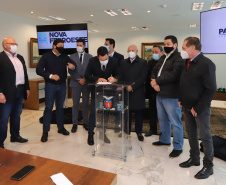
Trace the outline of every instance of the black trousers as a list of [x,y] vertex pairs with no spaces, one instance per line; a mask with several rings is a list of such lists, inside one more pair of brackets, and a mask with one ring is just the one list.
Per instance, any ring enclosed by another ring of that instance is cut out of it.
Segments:
[[153,95],[153,97],[150,97],[149,100],[149,114],[150,126],[150,130],[151,132],[156,134],[157,132],[157,114],[156,99],[156,95]]
[[129,133],[131,132],[132,116],[132,112],[136,113],[135,114],[135,131],[137,134],[142,133],[143,123],[143,119],[142,110],[129,110]]

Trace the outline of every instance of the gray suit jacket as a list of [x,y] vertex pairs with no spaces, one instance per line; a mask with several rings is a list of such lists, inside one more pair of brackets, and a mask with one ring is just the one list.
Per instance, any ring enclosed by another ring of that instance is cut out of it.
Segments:
[[69,72],[71,76],[70,88],[71,87],[77,87],[81,85],[78,83],[77,79],[84,78],[85,72],[89,62],[90,58],[92,58],[92,55],[89,54],[84,52],[83,64],[81,65],[79,58],[79,57],[78,53],[73,53],[75,54],[70,55],[70,58],[76,63],[77,67],[73,70],[70,70],[69,68]]

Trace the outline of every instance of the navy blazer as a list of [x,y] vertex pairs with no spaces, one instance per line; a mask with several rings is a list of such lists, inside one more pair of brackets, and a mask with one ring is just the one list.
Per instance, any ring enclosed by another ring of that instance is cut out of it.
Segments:
[[[15,95],[16,85],[16,72],[14,67],[11,61],[5,52],[4,51],[0,53],[0,93],[2,93],[5,95],[6,99],[6,101],[13,101],[14,95]],[[24,78],[25,83],[24,94],[24,99],[27,99],[27,90],[29,90],[29,83],[28,78],[27,71],[24,59],[21,55],[17,54],[17,57],[21,62],[23,66],[24,72]]]
[[119,53],[118,54],[115,50],[113,57],[117,59],[119,62],[123,60],[124,60],[124,56]]
[[89,61],[92,57],[93,56],[89,54],[84,52],[83,63],[81,64],[78,53],[75,53],[71,55],[70,54],[70,58],[76,63],[77,67],[73,70],[70,70],[69,68],[69,73],[71,76],[70,88],[71,87],[77,87],[81,85],[78,83],[78,79],[83,78],[84,78],[85,72],[88,65]]

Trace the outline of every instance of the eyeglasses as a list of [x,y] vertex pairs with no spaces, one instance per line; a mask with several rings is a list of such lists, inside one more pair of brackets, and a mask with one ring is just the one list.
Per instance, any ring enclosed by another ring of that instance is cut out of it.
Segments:
[[18,46],[18,44],[16,43],[5,43],[8,44],[13,45],[14,47],[14,45]]

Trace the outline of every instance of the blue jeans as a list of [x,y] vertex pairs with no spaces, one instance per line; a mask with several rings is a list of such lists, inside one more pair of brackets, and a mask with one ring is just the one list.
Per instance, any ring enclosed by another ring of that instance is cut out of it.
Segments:
[[161,134],[160,137],[160,142],[168,144],[172,143],[171,142],[171,125],[172,123],[173,131],[173,146],[175,150],[182,150],[183,146],[183,124],[181,120],[182,115],[181,114],[181,109],[178,105],[178,99],[166,98],[160,97],[158,96],[156,97],[157,105],[158,116]]
[[18,87],[20,88],[16,88],[15,95],[13,101],[9,102],[7,100],[5,104],[0,103],[0,144],[2,147],[7,136],[8,120],[10,116],[10,130],[11,138],[16,138],[20,136],[19,132],[20,130],[20,116],[22,112],[23,104],[23,97],[24,87]]
[[47,132],[50,131],[50,125],[52,117],[52,111],[54,103],[55,100],[56,110],[56,118],[58,130],[64,127],[64,116],[63,105],[65,100],[66,92],[66,82],[59,84],[54,84],[46,82],[45,85],[45,105],[46,105],[43,117],[43,132]]

